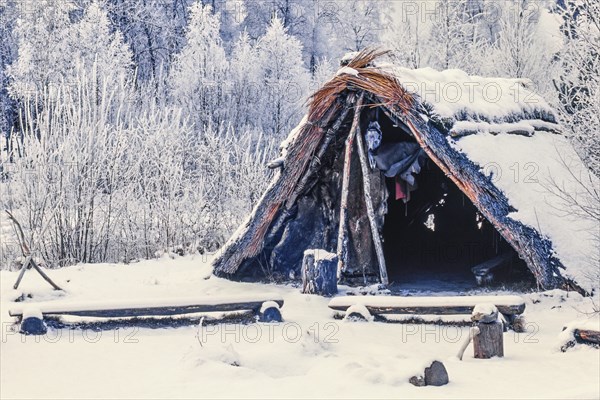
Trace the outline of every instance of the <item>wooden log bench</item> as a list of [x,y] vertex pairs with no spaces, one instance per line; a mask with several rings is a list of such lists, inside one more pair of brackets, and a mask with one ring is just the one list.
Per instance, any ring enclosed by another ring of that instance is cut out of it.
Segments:
[[[220,312],[253,311],[260,322],[281,322],[282,318],[279,308],[283,306],[284,300],[278,296],[207,296],[205,297],[132,301],[116,301],[70,302],[58,301],[33,304],[27,303],[9,309],[9,315],[21,319],[21,332],[27,334],[43,334],[43,318],[47,316],[69,316],[105,318],[159,317],[201,313]],[[26,329],[29,325],[33,329]],[[39,331],[36,327],[40,327]]]
[[442,315],[471,314],[475,306],[480,303],[490,303],[495,305],[500,313],[504,315],[509,325],[525,311],[525,301],[521,296],[508,295],[506,296],[439,296],[423,297],[411,296],[407,297],[399,296],[344,296],[333,298],[328,305],[331,309],[344,312],[353,305],[363,305],[372,315],[393,314],[430,315]]
[[471,270],[476,280],[478,285],[488,285],[494,281],[494,277],[498,270],[503,267],[507,265],[512,259],[512,255],[510,252],[506,252],[495,257],[489,260],[474,266]]

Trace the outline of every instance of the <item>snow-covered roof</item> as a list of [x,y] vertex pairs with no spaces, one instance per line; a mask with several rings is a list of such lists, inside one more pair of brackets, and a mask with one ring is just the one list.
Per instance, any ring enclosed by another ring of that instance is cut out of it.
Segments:
[[[524,133],[540,128],[544,130],[558,130],[555,112],[543,98],[534,92],[530,81],[525,79],[491,78],[472,76],[461,70],[455,69],[438,71],[431,68],[411,69],[385,64],[378,67],[394,75],[408,92],[417,95],[428,113],[425,117],[437,119],[454,135],[462,135],[461,131],[474,129],[484,131],[516,131]],[[479,127],[467,126],[464,122],[485,123],[489,125]]]
[[590,205],[594,204],[589,191],[599,187],[598,179],[586,169],[566,137],[552,133],[536,131],[532,137],[506,134],[493,135],[483,132],[458,139],[448,138],[454,148],[465,154],[470,160],[478,165],[482,171],[506,196],[516,211],[509,214],[509,217],[533,228],[552,242],[554,253],[566,269],[560,273],[565,277],[571,279],[590,293],[600,275],[593,255],[598,254],[598,238],[593,236],[598,230],[597,222],[585,215],[566,199],[568,195],[583,205]]

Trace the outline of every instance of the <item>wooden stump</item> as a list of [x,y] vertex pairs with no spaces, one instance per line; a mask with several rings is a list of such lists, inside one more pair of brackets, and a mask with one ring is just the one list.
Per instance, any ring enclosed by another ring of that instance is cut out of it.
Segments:
[[474,358],[487,359],[495,356],[500,357],[504,357],[503,346],[503,338],[504,326],[498,317],[498,310],[493,304],[479,304],[474,307],[471,319],[477,323],[476,325],[479,331],[477,335],[473,337],[474,353]]
[[495,356],[500,357],[504,357],[503,346],[503,324],[498,321],[491,323],[477,323],[480,333],[473,338],[474,348],[474,358],[487,359]]
[[325,296],[331,296],[337,293],[337,270],[338,258],[335,254],[319,249],[314,250],[305,250],[302,267],[302,278],[303,284],[302,293],[311,294],[317,294]]

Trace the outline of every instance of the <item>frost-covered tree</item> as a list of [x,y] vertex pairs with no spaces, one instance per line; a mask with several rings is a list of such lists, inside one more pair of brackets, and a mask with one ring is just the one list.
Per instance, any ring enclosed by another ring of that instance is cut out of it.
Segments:
[[383,46],[391,51],[391,57],[395,64],[405,67],[412,68],[419,68],[421,64],[422,43],[428,38],[428,32],[424,27],[424,23],[418,15],[407,11],[405,3],[394,3],[393,16],[397,23],[389,24],[381,35]]
[[477,25],[482,18],[481,10],[473,5],[470,0],[440,0],[435,3],[434,13],[430,16],[431,22],[429,39],[425,44],[428,49],[429,56],[428,65],[440,69],[459,68],[471,72],[477,67],[473,65],[475,61],[473,53],[479,50],[478,45],[480,40]]
[[245,31],[240,34],[233,47],[230,64],[230,75],[231,87],[229,103],[229,119],[232,126],[237,130],[250,126],[260,126],[260,121],[262,117],[261,102],[261,98],[264,93],[260,68],[259,55],[257,49],[251,42],[249,35]]
[[17,55],[17,43],[14,33],[17,17],[18,17],[16,3],[3,0],[0,1],[0,98],[0,138],[7,140],[5,145],[0,143],[0,153],[2,148],[6,149],[7,154],[11,155],[13,150],[13,141],[11,135],[12,128],[16,115],[16,105],[14,100],[10,97],[8,89],[9,85],[9,77],[7,73],[8,66],[13,63]]
[[114,27],[122,32],[126,42],[130,46],[137,69],[137,79],[143,82],[154,81],[165,77],[163,71],[168,70],[173,56],[180,51],[185,43],[185,30],[188,19],[188,8],[194,0],[107,0],[106,7],[109,13],[109,17]]
[[542,64],[546,55],[543,47],[537,39],[536,30],[539,19],[540,9],[538,5],[524,0],[507,1],[499,20],[500,30],[497,45],[498,55],[495,61],[507,76],[519,78],[525,77],[532,78],[535,71]]
[[219,16],[212,13],[212,6],[205,6],[198,2],[190,7],[189,22],[186,33],[186,43],[181,52],[177,54],[173,63],[170,79],[172,87],[172,94],[173,100],[184,108],[194,122],[202,126],[211,123],[219,124],[224,121],[226,113],[225,106],[227,89],[224,85],[227,81],[228,62],[220,36],[220,25]]
[[320,0],[303,0],[301,4],[304,17],[302,21],[303,22],[293,34],[300,40],[303,45],[304,60],[305,64],[313,74],[316,73],[317,63],[324,59],[339,59],[344,53],[344,49],[338,41],[332,38],[336,38],[339,32],[339,24],[340,4],[335,2],[324,2]]
[[10,79],[9,91],[13,98],[21,100],[30,99],[64,82],[72,65],[68,52],[68,48],[66,40],[70,23],[69,12],[75,8],[72,3],[41,0],[33,2],[27,2],[26,12],[22,12],[17,22],[15,30],[18,46],[18,56],[8,69],[8,75]]
[[263,116],[262,125],[265,133],[280,137],[287,134],[292,126],[299,122],[302,111],[302,104],[306,98],[309,79],[309,74],[302,62],[302,47],[299,40],[289,35],[283,25],[283,21],[275,16],[272,21],[264,36],[257,42],[258,62],[260,69],[260,84],[264,86],[264,93],[261,110]]
[[384,2],[364,0],[339,0],[337,3],[337,19],[338,29],[336,33],[340,47],[345,51],[359,51],[365,48],[379,43],[379,38],[387,23],[385,17],[390,10],[388,2]]
[[111,28],[106,10],[102,8],[98,2],[94,0],[86,9],[80,21],[74,24],[69,28],[66,39],[68,55],[72,63],[69,70],[70,76],[66,77],[69,81],[93,85],[95,91],[99,97],[107,86],[116,88],[120,91],[129,91],[132,80],[133,68],[132,54],[129,48],[125,43],[120,31]]
[[559,111],[561,117],[584,161],[596,175],[600,177],[600,136],[597,131],[600,124],[600,3],[586,0],[570,0],[563,2],[559,10],[562,20],[561,30],[564,35],[564,46],[559,55],[560,73],[554,84],[559,95]]
[[335,74],[337,68],[336,64],[332,61],[326,58],[321,58],[316,61],[314,72],[312,76],[311,81],[310,92],[312,93],[316,91],[324,84],[331,79]]
[[306,6],[307,0],[281,0],[263,1],[247,0],[243,2],[245,18],[243,24],[244,28],[253,39],[257,39],[265,33],[271,23],[271,20],[276,17],[280,19],[282,24],[289,34],[300,36],[305,30],[305,25],[307,21],[307,13]]

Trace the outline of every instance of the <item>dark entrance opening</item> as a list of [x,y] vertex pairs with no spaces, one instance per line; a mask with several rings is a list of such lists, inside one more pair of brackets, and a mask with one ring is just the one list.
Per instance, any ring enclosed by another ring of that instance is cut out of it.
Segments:
[[[414,175],[416,183],[408,198],[398,199],[397,177],[386,178],[388,193],[388,211],[385,217],[383,232],[383,246],[390,283],[398,289],[408,289],[434,291],[467,291],[479,287],[471,268],[487,261],[500,258],[505,260],[490,276],[480,283],[494,287],[508,286],[523,290],[533,286],[535,282],[532,274],[514,250],[479,212],[473,204],[433,161],[425,157],[419,172]],[[379,117],[382,134],[381,146],[394,142],[414,141],[404,127],[395,125],[386,117]]]

